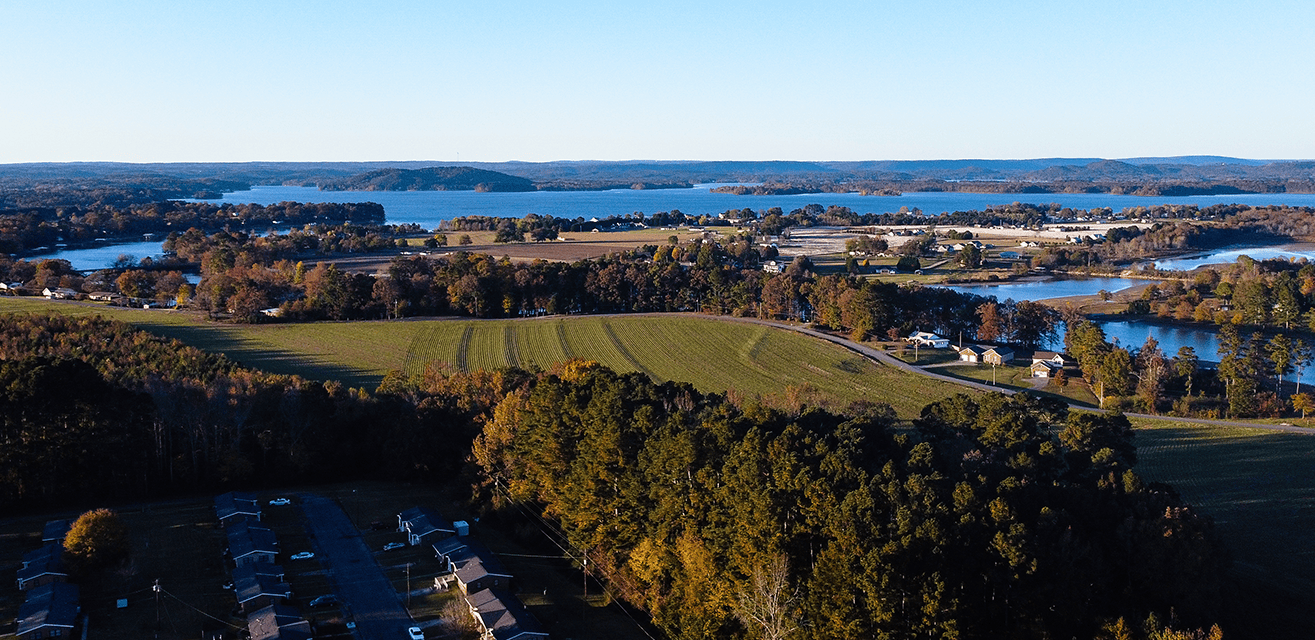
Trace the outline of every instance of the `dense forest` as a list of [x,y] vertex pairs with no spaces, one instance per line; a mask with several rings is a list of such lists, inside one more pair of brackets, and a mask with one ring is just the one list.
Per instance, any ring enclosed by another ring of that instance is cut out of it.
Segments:
[[656,623],[673,638],[763,637],[768,638],[1023,638],[1088,637],[1172,608],[1182,623],[1208,626],[1218,606],[1226,554],[1215,539],[1210,522],[1181,503],[1167,486],[1149,486],[1138,477],[1131,429],[1123,417],[1069,414],[1062,406],[1021,396],[956,397],[927,406],[911,427],[896,426],[878,406],[854,406],[845,416],[809,409],[791,413],[729,403],[676,383],[658,385],[637,374],[624,375],[579,363],[511,394],[498,405],[473,448],[496,498],[535,505],[564,529],[571,544],[587,552],[595,570],[627,601],[652,614]]
[[367,476],[451,483],[458,478],[482,487],[485,509],[512,502],[538,509],[565,529],[573,545],[589,554],[593,573],[674,638],[784,637],[759,621],[766,607],[796,637],[1092,637],[1104,630],[1155,628],[1208,628],[1226,587],[1221,574],[1227,561],[1209,523],[1162,486],[1148,485],[1135,472],[1136,454],[1129,425],[1122,417],[1069,414],[1062,406],[1025,397],[961,396],[928,406],[912,425],[894,423],[887,407],[858,402],[839,415],[805,407],[785,411],[698,393],[686,384],[660,384],[577,360],[540,374],[514,371],[389,376],[375,393],[243,369],[225,360],[103,320],[57,316],[0,316],[0,504],[7,509],[154,497],[192,491]]
[[215,489],[370,477],[412,480],[448,479],[461,470],[463,454],[449,443],[471,440],[479,429],[475,422],[512,386],[529,375],[523,372],[431,373],[402,385],[394,375],[378,393],[246,369],[227,359],[133,329],[126,324],[94,318],[3,313],[0,317],[0,511],[144,498]]

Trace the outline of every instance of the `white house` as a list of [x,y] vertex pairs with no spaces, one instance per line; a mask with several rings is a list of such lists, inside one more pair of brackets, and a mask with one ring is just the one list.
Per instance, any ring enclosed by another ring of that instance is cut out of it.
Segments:
[[949,348],[950,341],[933,333],[916,331],[905,338],[906,342],[915,343],[924,346],[940,349]]

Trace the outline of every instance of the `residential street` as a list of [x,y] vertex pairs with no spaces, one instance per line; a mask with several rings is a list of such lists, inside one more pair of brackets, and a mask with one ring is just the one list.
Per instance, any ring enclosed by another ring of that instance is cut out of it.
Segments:
[[339,506],[331,500],[311,493],[301,493],[299,497],[301,507],[307,518],[307,525],[322,566],[335,585],[337,594],[343,603],[343,609],[357,625],[356,637],[366,640],[405,638],[407,630],[413,623],[392,585],[387,579],[357,530]]

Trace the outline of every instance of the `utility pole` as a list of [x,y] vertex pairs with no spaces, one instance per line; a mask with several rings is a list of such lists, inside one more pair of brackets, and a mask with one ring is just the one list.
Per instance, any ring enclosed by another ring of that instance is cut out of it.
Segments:
[[412,563],[408,562],[406,565],[407,585],[407,604],[408,612],[411,607],[411,571]]
[[160,604],[161,606],[160,595],[161,591],[158,577],[154,582],[152,589],[155,594],[156,606],[156,624],[155,637],[158,638],[159,636],[160,623],[161,619],[160,612]]

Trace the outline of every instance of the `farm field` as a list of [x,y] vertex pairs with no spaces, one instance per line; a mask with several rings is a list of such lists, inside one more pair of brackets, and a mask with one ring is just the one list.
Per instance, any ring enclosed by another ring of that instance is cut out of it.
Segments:
[[460,370],[515,366],[544,369],[570,357],[593,359],[620,372],[642,372],[659,381],[688,381],[703,392],[734,392],[747,397],[794,394],[797,398],[844,404],[860,399],[890,403],[903,417],[914,417],[925,403],[964,391],[958,385],[908,375],[873,363],[838,346],[781,329],[698,316],[606,316],[497,320],[419,320],[242,326],[206,323],[180,313],[123,309],[26,299],[0,299],[0,311],[58,311],[64,313],[99,313],[208,351],[221,352],[247,365],[275,373],[296,374],[315,379],[337,379],[351,386],[375,388],[389,369],[420,374],[430,362]]
[[[670,236],[677,236],[682,242],[701,236],[702,232],[692,232],[687,229],[666,230],[656,228],[628,231],[570,232],[562,234],[560,241],[493,243],[494,231],[446,231],[448,242],[446,246],[428,249],[423,246],[424,237],[407,238],[408,250],[413,253],[423,252],[437,256],[459,251],[488,254],[500,258],[505,256],[514,261],[527,261],[540,260],[574,262],[626,251],[645,245],[666,245]],[[330,260],[346,271],[371,274],[386,271],[392,260],[401,250],[360,255],[335,256]],[[471,236],[472,245],[459,245],[459,239],[463,235]],[[728,226],[708,230],[712,233],[722,232],[729,233],[734,230]]]
[[1258,590],[1250,595],[1253,616],[1295,625],[1274,630],[1292,638],[1306,635],[1315,619],[1315,549],[1310,544],[1310,533],[1315,527],[1315,435],[1292,434],[1233,427],[1220,427],[1155,420],[1135,420],[1139,473],[1148,480],[1171,483],[1187,502],[1215,519],[1217,530],[1234,553],[1235,572]]

